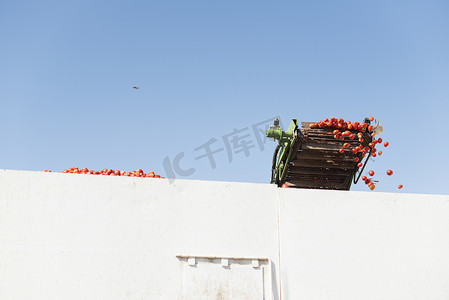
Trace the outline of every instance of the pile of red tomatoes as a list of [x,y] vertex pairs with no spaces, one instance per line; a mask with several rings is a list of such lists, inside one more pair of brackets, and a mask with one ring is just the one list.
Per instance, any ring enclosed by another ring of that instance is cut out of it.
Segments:
[[[97,175],[118,176],[136,177],[149,178],[165,178],[158,175],[151,171],[148,173],[143,172],[142,169],[134,170],[136,171],[127,172],[118,170],[108,169],[103,169],[100,171],[88,170],[90,169],[84,168],[80,169],[76,167],[72,167],[61,172],[60,173],[83,174]],[[49,170],[44,170],[44,172],[52,172]]]
[[361,123],[354,121],[355,122],[348,121],[344,121],[344,119],[331,117],[330,119],[325,119],[316,123],[313,123],[308,126],[311,128],[335,128],[342,131],[347,130],[351,130],[363,132],[367,129],[369,130],[367,131],[372,131],[372,126],[366,123]]

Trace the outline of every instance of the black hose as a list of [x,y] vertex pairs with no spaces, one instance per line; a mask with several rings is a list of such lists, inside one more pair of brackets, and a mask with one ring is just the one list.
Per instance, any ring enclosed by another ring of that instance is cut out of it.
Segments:
[[371,155],[371,151],[370,151],[368,156],[363,165],[362,169],[357,171],[359,171],[359,173],[357,179],[355,179],[356,176],[354,176],[354,180],[353,179],[354,184],[357,184],[358,181],[361,176],[368,161]]
[[277,155],[279,151],[280,147],[279,143],[275,149],[273,156],[272,162],[271,179],[271,183],[273,183],[274,177],[274,172],[276,167]]

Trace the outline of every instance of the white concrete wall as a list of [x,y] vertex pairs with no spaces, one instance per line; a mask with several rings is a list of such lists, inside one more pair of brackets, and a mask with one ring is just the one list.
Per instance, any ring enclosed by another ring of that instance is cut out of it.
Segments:
[[[349,192],[278,189],[272,185],[178,180],[172,185],[163,180],[0,170],[0,299],[183,299],[190,299],[199,292],[196,288],[232,285],[227,292],[222,293],[223,299],[249,299],[258,293],[245,297],[236,296],[247,283],[253,289],[263,285],[264,299],[449,299],[449,196],[394,194],[371,192]],[[214,293],[205,290],[204,299],[218,299]],[[261,267],[251,267],[252,258],[260,258]],[[196,256],[196,265],[189,265],[186,258]],[[220,265],[223,257],[230,258],[228,267]],[[222,275],[210,277],[211,269]],[[235,275],[247,280],[235,280]]]
[[317,191],[305,190],[301,191],[283,190],[280,197],[281,258],[282,294],[284,299],[449,299],[449,196],[375,193],[371,192]]
[[178,180],[170,186],[167,180],[157,179],[109,177],[103,176],[11,171],[0,171],[0,299],[179,299],[182,294],[182,265],[176,255],[240,257],[267,257],[273,262],[274,281],[278,276],[278,239],[276,189],[272,186]]

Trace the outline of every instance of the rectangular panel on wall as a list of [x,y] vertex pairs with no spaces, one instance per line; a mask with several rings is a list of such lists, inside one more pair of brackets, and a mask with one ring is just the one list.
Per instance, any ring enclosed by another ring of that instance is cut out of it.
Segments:
[[265,272],[269,273],[269,269],[268,259],[264,258],[241,258],[211,257],[177,256],[182,264],[183,279],[182,294],[184,300],[193,300],[202,299],[206,300],[219,299],[243,299],[247,300],[258,299],[256,300],[266,299],[267,291],[267,287],[264,283]]

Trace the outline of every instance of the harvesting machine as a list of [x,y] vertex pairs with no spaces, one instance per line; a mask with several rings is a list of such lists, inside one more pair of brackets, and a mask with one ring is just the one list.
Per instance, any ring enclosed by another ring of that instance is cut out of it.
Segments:
[[[349,190],[352,182],[356,184],[372,152],[372,147],[368,146],[374,140],[368,130],[349,130],[352,138],[338,139],[334,137],[335,128],[323,126],[314,126],[315,122],[301,122],[300,128],[296,119],[292,120],[288,128],[284,131],[280,126],[277,118],[265,133],[267,137],[279,141],[273,155],[271,183],[281,186],[285,184],[294,188],[319,189],[342,190]],[[354,148],[363,146],[365,153],[359,151],[353,151]],[[361,124],[366,123],[366,127],[372,122],[366,117]],[[342,146],[346,143],[346,149]],[[359,165],[364,159],[365,162]]]

